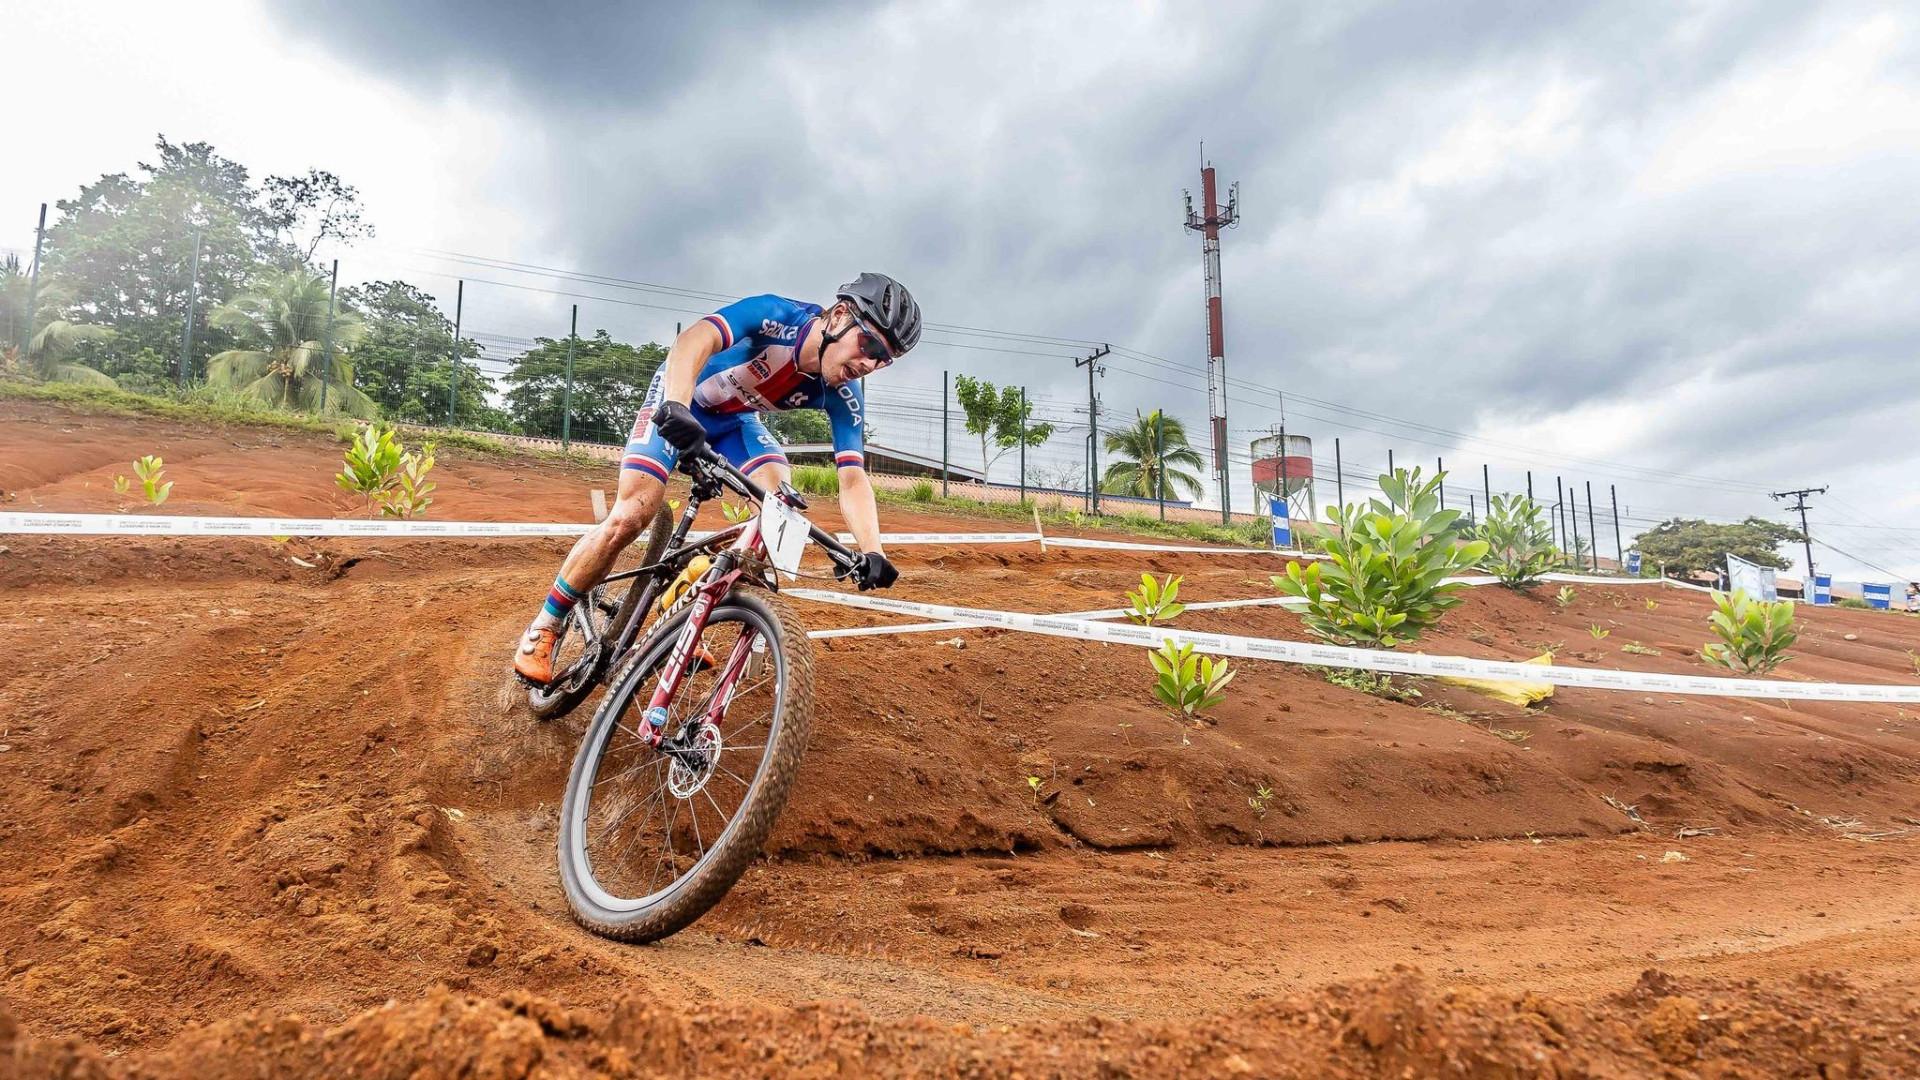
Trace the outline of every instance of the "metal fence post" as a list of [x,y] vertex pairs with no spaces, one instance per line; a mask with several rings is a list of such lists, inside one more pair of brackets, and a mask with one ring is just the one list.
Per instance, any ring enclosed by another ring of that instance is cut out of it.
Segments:
[[37,298],[37,286],[42,255],[47,204],[41,203],[33,259],[30,267],[27,300],[25,332],[19,343],[21,357],[25,357],[30,349],[34,332]]
[[570,330],[565,361],[565,379],[563,393],[562,439],[563,451],[570,451],[570,433],[571,403],[574,375],[575,347],[577,339],[578,305],[574,303],[572,310]]
[[1164,410],[1157,409],[1155,413],[1155,469],[1159,519],[1164,522],[1165,518],[1165,475],[1166,471],[1164,449]]
[[1341,510],[1344,511],[1345,502],[1344,497],[1344,482],[1340,439],[1336,436],[1334,443],[1336,458],[1336,485],[1337,497]]
[[196,226],[195,233],[195,248],[191,270],[189,296],[183,328],[182,350],[178,376],[178,386],[184,389],[190,376],[194,321],[197,303],[197,284],[202,252],[202,230]]
[[1622,569],[1625,569],[1624,552],[1622,543],[1616,485],[1610,484],[1609,491],[1612,510],[1614,530],[1616,539],[1616,555]]
[[1585,482],[1586,493],[1589,516],[1589,537],[1591,553],[1590,563],[1596,573],[1599,569],[1597,549],[1597,531],[1595,523],[1591,480]]
[[942,497],[946,499],[949,495],[949,468],[948,464],[949,448],[949,393],[948,388],[950,373],[943,370],[942,411],[942,460],[941,464],[942,490]]
[[320,378],[321,390],[319,413],[324,415],[327,402],[328,378],[332,371],[333,359],[333,333],[335,317],[337,290],[338,259],[332,261],[328,313],[323,350],[323,367]]
[[456,306],[456,316],[453,333],[452,352],[450,359],[448,414],[447,426],[451,428],[456,426],[457,419],[456,408],[456,395],[459,376],[459,364],[461,348],[461,326],[463,311],[464,289],[464,279],[457,281]]
[[1024,505],[1027,500],[1026,494],[1025,455],[1028,437],[1027,431],[1028,405],[1025,387],[1020,387],[1020,435],[1019,458],[1019,502]]

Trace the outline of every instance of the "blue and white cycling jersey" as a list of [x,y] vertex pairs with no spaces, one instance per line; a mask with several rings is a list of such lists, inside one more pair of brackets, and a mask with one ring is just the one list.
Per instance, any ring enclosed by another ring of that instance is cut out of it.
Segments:
[[[823,309],[816,305],[768,294],[743,299],[703,318],[719,332],[723,346],[702,367],[689,407],[707,430],[709,443],[741,471],[749,473],[767,463],[787,459],[756,414],[800,408],[823,409],[829,419],[838,467],[864,467],[864,395],[857,380],[836,388],[798,369],[797,360]],[[653,427],[650,416],[664,394],[666,372],[663,365],[650,386],[623,456],[623,468],[640,469],[665,481],[677,463],[678,453]]]

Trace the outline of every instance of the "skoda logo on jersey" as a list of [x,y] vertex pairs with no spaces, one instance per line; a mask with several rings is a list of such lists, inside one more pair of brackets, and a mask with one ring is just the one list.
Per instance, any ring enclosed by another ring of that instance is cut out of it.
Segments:
[[764,319],[760,332],[760,336],[773,341],[784,342],[791,342],[796,339],[799,330],[798,326],[784,323],[771,319]]
[[855,391],[852,383],[846,383],[837,388],[837,393],[846,403],[858,426],[865,427],[864,417],[861,412],[862,406],[861,399]]

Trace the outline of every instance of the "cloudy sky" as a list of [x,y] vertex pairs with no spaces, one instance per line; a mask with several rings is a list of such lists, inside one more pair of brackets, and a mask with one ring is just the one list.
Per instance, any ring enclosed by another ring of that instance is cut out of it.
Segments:
[[324,166],[358,186],[380,236],[339,252],[344,280],[404,276],[451,302],[454,278],[467,279],[466,325],[503,358],[535,334],[560,335],[575,301],[584,326],[658,339],[720,298],[765,291],[818,299],[863,267],[905,279],[942,330],[869,386],[882,441],[936,450],[942,371],[1025,384],[1063,431],[1034,461],[1046,469],[1078,461],[1087,416],[1082,342],[1113,343],[1099,391],[1106,424],[1161,405],[1204,438],[1206,409],[1200,243],[1181,226],[1203,152],[1241,190],[1242,222],[1222,243],[1236,505],[1247,505],[1246,441],[1280,422],[1315,439],[1328,496],[1336,435],[1353,479],[1385,463],[1448,460],[1450,500],[1478,491],[1483,463],[1496,490],[1593,481],[1608,555],[1607,487],[1617,486],[1628,533],[1661,516],[1782,515],[1769,490],[1829,485],[1813,502],[1818,562],[1847,576],[1920,578],[1920,137],[1920,15],[1909,5],[1767,3],[844,3],[703,5],[333,2],[199,5],[190,20],[153,3],[5,4],[12,82],[37,107],[11,112],[9,165],[0,170],[0,248],[29,248],[36,206],[148,156],[154,136],[208,141],[262,175]]

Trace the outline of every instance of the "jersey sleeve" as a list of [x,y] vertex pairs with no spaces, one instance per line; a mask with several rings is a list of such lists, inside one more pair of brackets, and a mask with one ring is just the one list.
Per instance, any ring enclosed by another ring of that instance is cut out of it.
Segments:
[[857,380],[836,388],[828,388],[822,405],[831,425],[836,467],[864,468],[865,424],[864,419],[864,390]]
[[793,336],[800,322],[805,321],[804,306],[786,298],[771,294],[763,294],[736,301],[702,318],[718,330],[722,339],[722,351],[742,341],[755,339],[754,352],[772,344],[793,344]]

